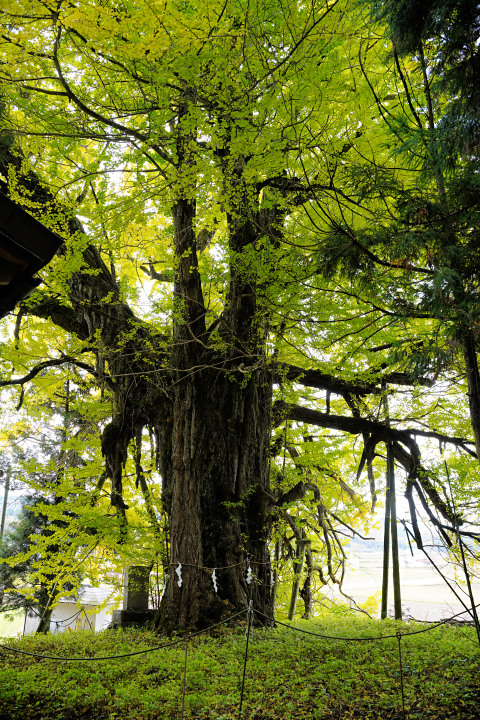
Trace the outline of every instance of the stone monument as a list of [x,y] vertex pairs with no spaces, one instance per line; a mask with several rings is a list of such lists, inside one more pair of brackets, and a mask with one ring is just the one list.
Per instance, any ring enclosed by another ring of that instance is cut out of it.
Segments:
[[129,627],[137,625],[144,625],[154,618],[155,611],[148,608],[149,592],[149,578],[151,570],[151,566],[132,566],[124,570],[123,581],[123,609],[113,611],[111,627]]

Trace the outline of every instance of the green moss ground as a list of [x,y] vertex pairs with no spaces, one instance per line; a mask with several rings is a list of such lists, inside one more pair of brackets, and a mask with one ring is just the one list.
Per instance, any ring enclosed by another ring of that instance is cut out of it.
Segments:
[[[242,718],[260,720],[287,718],[318,720],[376,719],[393,720],[402,718],[397,639],[362,642],[345,642],[309,636],[280,626],[269,630],[255,629],[250,643]],[[0,650],[0,720],[155,720],[161,718],[180,718],[184,659],[184,645],[119,660],[75,662],[44,660]],[[480,716],[480,654],[475,632],[469,627],[442,626],[427,633],[403,638],[402,644],[406,715],[409,720],[477,720]],[[214,637],[201,636],[189,642],[184,718],[237,719],[245,648],[244,628],[217,630]],[[98,634],[79,632],[2,641],[12,647],[44,654],[67,656],[88,656],[126,653],[156,645],[164,640],[151,632],[133,631],[108,631]],[[424,626],[334,615],[315,622],[296,622],[297,627],[331,635],[361,637],[414,630]]]

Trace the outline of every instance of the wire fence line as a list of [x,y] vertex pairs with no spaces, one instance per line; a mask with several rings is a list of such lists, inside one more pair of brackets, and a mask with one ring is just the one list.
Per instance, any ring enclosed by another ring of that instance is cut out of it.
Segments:
[[[395,638],[397,637],[399,631],[392,634],[374,636],[360,637],[332,636],[307,630],[293,626],[275,619],[265,614],[258,610],[254,610],[256,614],[276,624],[301,633],[318,637],[325,639],[353,642],[372,641]],[[412,631],[401,632],[401,636],[404,637],[426,633],[440,626],[450,623],[458,617],[465,614],[468,610],[464,610],[452,616],[432,624],[427,627]]]
[[421,629],[404,632],[398,629],[395,633],[373,636],[333,636],[296,627],[275,619],[254,608],[251,599],[246,608],[220,622],[214,624],[205,629],[194,632],[172,641],[141,650],[125,653],[103,656],[68,657],[51,655],[23,650],[0,643],[0,647],[3,651],[48,660],[77,662],[122,659],[135,656],[148,654],[185,643],[182,689],[181,694],[181,719],[184,719],[187,671],[188,667],[188,645],[190,640],[205,634],[242,616],[246,615],[247,626],[245,634],[245,648],[243,658],[243,668],[240,686],[240,695],[237,720],[241,720],[247,673],[247,665],[250,637],[255,615],[274,624],[302,634],[329,640],[344,642],[368,642],[383,641],[389,639],[397,639],[398,645],[399,671],[399,679],[402,708],[402,720],[407,720],[405,704],[404,675],[401,642],[404,637],[427,633],[451,622],[468,611],[463,611]]
[[[70,617],[61,620],[57,620],[51,621],[58,625],[64,625],[74,620],[81,615],[82,612],[86,612],[83,604],[80,609]],[[26,612],[30,613],[31,612],[39,618],[43,620],[43,614],[38,613],[34,607],[28,607]]]
[[[87,623],[91,631],[93,629],[87,612],[83,604],[78,611],[69,617],[59,620],[50,620],[50,629],[54,624],[55,628],[54,632],[59,632],[59,628],[61,628],[64,626],[71,631],[71,627],[70,626],[73,622],[77,622],[80,617],[83,614]],[[37,612],[33,606],[32,606],[25,610],[28,613],[32,612],[35,615],[43,622],[45,616]]]
[[4,644],[0,644],[0,648],[6,651],[38,658],[62,661],[88,661],[109,660],[118,659],[151,653],[164,648],[175,646],[193,638],[207,633],[216,628],[228,623],[246,613],[248,610],[243,610],[220,622],[214,624],[203,630],[200,630],[173,641],[148,648],[131,652],[105,656],[95,656],[73,657],[57,656],[37,653],[23,650],[9,646]]
[[[0,648],[7,652],[32,656],[41,659],[48,659],[62,661],[90,661],[118,659],[154,652],[158,650],[177,645],[193,638],[209,632],[236,619],[242,615],[247,615],[251,612],[258,616],[267,620],[275,625],[279,625],[300,633],[325,639],[352,642],[368,642],[396,638],[400,631],[384,635],[360,637],[333,636],[296,627],[291,624],[287,624],[264,613],[250,606],[222,621],[173,641],[141,650],[126,653],[104,656],[67,657],[42,654],[24,650],[0,643]],[[450,623],[468,611],[462,611],[454,615],[414,631],[401,632],[401,636],[405,637],[425,633],[443,625]],[[58,622],[63,623],[79,616],[83,610],[83,606],[78,613],[70,618]]]
[[56,630],[57,629],[65,625],[68,628],[71,623],[76,621],[82,614],[83,610],[83,608],[82,608],[74,615],[67,619],[61,620],[50,620],[50,624],[55,623]]

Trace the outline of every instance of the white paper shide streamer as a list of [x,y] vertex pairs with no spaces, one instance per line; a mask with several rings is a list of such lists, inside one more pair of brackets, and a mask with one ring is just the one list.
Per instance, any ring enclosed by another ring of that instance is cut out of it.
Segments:
[[218,594],[218,590],[216,573],[216,569],[213,569],[212,576],[212,581],[215,592]]
[[178,587],[181,587],[182,585],[182,566],[180,562],[178,560],[178,566],[175,570],[176,575],[177,573],[178,579],[177,583]]
[[253,577],[252,568],[251,570],[250,563],[249,563],[247,568],[246,581],[247,585],[250,585],[252,581]]

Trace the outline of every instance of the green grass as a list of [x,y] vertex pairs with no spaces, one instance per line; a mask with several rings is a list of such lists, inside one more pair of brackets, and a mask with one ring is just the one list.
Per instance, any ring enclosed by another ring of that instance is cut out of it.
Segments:
[[[345,642],[309,636],[279,626],[271,630],[254,629],[250,643],[242,718],[253,720],[288,718],[315,720],[401,720],[401,702],[397,638],[364,642]],[[162,718],[180,718],[184,659],[184,644],[175,647],[119,660],[80,662],[42,660],[0,651],[0,720],[154,720]],[[473,628],[443,626],[426,633],[402,639],[403,666],[406,714],[408,720],[478,720],[480,701],[480,654]],[[216,631],[214,638],[202,636],[189,642],[184,718],[225,720],[237,719],[245,648],[244,629]],[[81,632],[9,640],[11,647],[47,654],[78,656],[108,655],[147,648],[163,641],[155,634],[137,631],[106,631],[100,634]],[[296,627],[326,634],[353,637],[377,636],[400,629],[405,632],[419,627],[411,624],[337,616],[314,622],[297,622]]]

